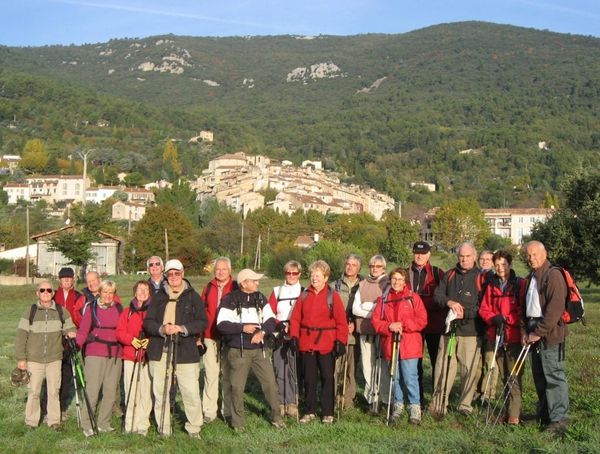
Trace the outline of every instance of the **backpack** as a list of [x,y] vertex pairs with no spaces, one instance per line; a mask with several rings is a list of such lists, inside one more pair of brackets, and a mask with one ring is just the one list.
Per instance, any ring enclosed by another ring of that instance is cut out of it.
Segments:
[[540,288],[540,294],[547,287],[549,278],[550,271],[553,269],[558,269],[562,274],[566,284],[567,290],[567,295],[565,303],[565,308],[561,317],[563,323],[568,324],[575,323],[581,321],[582,325],[586,325],[585,318],[584,302],[579,289],[573,279],[572,275],[565,269],[559,266],[551,266],[542,277],[542,282]]
[[[64,316],[63,307],[59,304],[54,303],[61,323],[61,327],[64,328],[65,319]],[[34,318],[38,308],[37,303],[33,303],[31,307],[29,317],[29,323],[30,327],[33,324]]]
[[[328,284],[327,303],[329,310],[330,319],[333,319],[333,292],[332,288]],[[307,297],[308,293],[308,289],[303,289],[300,295],[300,299],[302,303],[304,303]]]

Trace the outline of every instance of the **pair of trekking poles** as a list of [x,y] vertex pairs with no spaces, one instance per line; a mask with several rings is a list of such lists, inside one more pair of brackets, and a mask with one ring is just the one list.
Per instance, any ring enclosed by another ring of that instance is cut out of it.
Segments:
[[[376,359],[371,374],[371,391],[369,396],[371,403],[371,412],[376,415],[379,410],[379,403],[380,389],[383,354],[380,343],[379,336],[375,336],[375,353]],[[401,338],[400,333],[394,332],[392,335],[392,356],[389,369],[389,381],[388,400],[386,416],[386,423],[388,426],[391,419],[391,414],[393,391],[396,381],[395,375],[399,360],[399,349]]]
[[95,410],[91,404],[87,393],[84,373],[83,368],[83,360],[81,355],[73,338],[67,338],[67,343],[69,350],[70,360],[74,386],[77,418],[78,425],[81,429],[81,402],[80,393],[83,398],[90,423],[94,434],[98,434],[98,429],[95,416]]
[[[172,334],[167,337],[166,342],[168,342],[167,347],[167,351],[165,373],[161,406],[161,419],[159,427],[159,433],[164,435],[165,423],[165,418],[167,402],[171,393],[171,389],[177,389],[177,348],[179,341],[179,334]],[[171,420],[174,413],[175,395],[170,401],[170,414]]]
[[[122,430],[125,431],[126,419],[126,415],[128,414],[130,401],[133,388],[132,388],[135,377],[136,382],[134,395],[133,406],[131,417],[131,427],[129,432],[133,432],[133,429],[135,421],[135,414],[137,409],[141,371],[144,360],[145,348],[140,347],[135,349],[135,357],[128,389],[125,406],[125,414],[123,417]],[[143,340],[145,335],[141,332],[137,339]]]

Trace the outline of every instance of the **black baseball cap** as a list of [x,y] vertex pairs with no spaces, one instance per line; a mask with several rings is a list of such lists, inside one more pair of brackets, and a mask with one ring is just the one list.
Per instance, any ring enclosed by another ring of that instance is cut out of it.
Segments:
[[60,269],[58,275],[59,278],[70,277],[74,277],[74,271],[72,268],[68,267],[64,267]]
[[424,241],[421,241],[414,243],[412,251],[415,253],[421,254],[425,254],[429,252],[431,248],[430,244]]

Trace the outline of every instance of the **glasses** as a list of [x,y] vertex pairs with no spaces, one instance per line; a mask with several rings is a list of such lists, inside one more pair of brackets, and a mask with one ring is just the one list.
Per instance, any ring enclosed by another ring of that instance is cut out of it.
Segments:
[[167,277],[177,277],[182,275],[182,272],[176,271],[172,272],[166,273]]
[[377,264],[372,264],[368,266],[371,268],[383,268],[383,265]]
[[41,293],[47,292],[48,293],[53,293],[53,289],[51,288],[41,288],[37,290]]
[[293,271],[289,271],[285,272],[285,275],[290,276],[299,276],[300,274],[301,273],[297,271],[291,272]]
[[150,263],[149,262],[148,267],[159,266],[161,265],[160,262],[153,262],[155,263]]

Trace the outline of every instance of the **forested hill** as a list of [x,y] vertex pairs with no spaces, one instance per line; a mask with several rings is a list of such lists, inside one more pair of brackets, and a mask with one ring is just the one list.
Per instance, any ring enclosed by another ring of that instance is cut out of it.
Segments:
[[[186,139],[203,129],[214,130],[216,141],[211,154],[243,149],[297,161],[307,158],[323,159],[328,167],[388,192],[395,197],[429,206],[448,196],[474,195],[486,206],[534,204],[545,191],[556,191],[565,173],[600,166],[600,39],[477,22],[465,22],[435,26],[401,35],[379,35],[299,37],[295,36],[208,38],[173,36],[115,40],[102,44],[29,48],[0,48],[3,87],[0,95],[13,106],[0,108],[0,121],[8,122],[14,117],[37,125],[28,131],[46,139],[53,129],[55,148],[73,146],[74,118],[95,117],[109,120],[120,141],[104,142],[127,153],[128,137],[143,128],[147,144],[136,150],[149,156],[150,165],[141,170],[150,178],[160,174],[159,158],[165,135],[182,139],[180,151],[190,163],[185,169],[196,174],[207,156],[197,159],[197,150],[185,145]],[[6,89],[7,80],[18,81],[23,73],[37,76],[29,92],[17,95]],[[44,98],[49,88],[81,94],[61,105]],[[411,181],[424,181],[438,184],[439,192],[433,195],[410,190]],[[14,146],[21,138],[15,130],[1,133],[3,150]],[[52,110],[56,113],[51,121],[43,116]],[[544,140],[547,150],[537,147]]]

